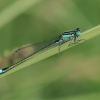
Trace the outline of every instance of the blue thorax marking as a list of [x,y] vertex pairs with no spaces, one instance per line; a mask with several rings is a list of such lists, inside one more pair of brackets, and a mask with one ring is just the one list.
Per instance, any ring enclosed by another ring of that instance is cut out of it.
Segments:
[[72,31],[69,32],[65,32],[62,34],[62,38],[65,42],[66,41],[69,39],[71,39],[69,38],[74,36],[74,32]]
[[63,43],[65,41],[69,40],[71,38],[69,37],[74,37],[74,34],[71,34],[75,32],[65,32],[63,33],[62,33],[61,37],[62,38],[55,42],[58,43],[56,44]]

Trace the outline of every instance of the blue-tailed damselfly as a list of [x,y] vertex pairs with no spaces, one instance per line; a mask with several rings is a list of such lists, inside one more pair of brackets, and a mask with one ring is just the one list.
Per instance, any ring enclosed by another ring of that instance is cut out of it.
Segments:
[[72,31],[64,32],[60,35],[51,39],[44,41],[40,43],[33,44],[26,46],[25,46],[14,51],[12,55],[12,61],[9,67],[6,67],[2,69],[0,69],[0,74],[2,74],[15,67],[12,67],[17,64],[18,64],[23,61],[27,58],[37,53],[46,49],[50,47],[53,47],[58,46],[58,54],[60,52],[60,48],[62,44],[69,41],[70,42],[68,46],[69,46],[77,42],[78,41],[77,38],[81,33],[79,28],[76,28],[76,29]]

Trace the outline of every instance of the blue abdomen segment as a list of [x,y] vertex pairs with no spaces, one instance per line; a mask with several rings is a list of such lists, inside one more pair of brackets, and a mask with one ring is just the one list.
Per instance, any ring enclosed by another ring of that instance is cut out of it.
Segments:
[[6,70],[0,69],[0,74],[4,73],[5,71],[6,73]]
[[7,71],[8,67],[6,68],[0,69],[0,74],[5,73]]
[[4,73],[3,72],[2,68],[1,70],[0,68],[0,74]]

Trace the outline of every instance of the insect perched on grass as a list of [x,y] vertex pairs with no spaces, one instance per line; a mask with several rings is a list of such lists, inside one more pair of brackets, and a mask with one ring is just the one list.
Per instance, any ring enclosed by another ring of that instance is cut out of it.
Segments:
[[44,41],[40,43],[33,44],[26,46],[25,46],[14,51],[12,55],[13,63],[8,67],[4,68],[0,70],[0,74],[4,73],[13,68],[14,65],[18,64],[23,61],[27,58],[41,51],[43,51],[52,47],[58,46],[58,55],[60,51],[60,49],[62,44],[69,41],[69,45],[67,46],[70,46],[74,44],[79,42],[79,40],[77,40],[78,37],[81,33],[79,28],[76,28],[76,29],[72,31],[64,32],[60,35],[51,39]]

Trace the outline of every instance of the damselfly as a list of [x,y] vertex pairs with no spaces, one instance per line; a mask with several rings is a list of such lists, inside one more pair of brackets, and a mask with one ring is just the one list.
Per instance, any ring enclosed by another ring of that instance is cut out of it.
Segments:
[[9,66],[10,67],[6,67],[0,70],[0,74],[4,73],[13,68],[14,68],[14,65],[18,64],[25,60],[27,58],[41,51],[48,49],[48,48],[58,46],[58,54],[60,51],[61,45],[64,43],[69,41],[69,45],[68,46],[72,45],[73,44],[78,42],[77,37],[78,39],[78,37],[81,33],[79,28],[76,28],[76,29],[72,31],[64,32],[60,35],[51,39],[44,41],[40,43],[33,44],[26,46],[25,46],[14,51],[12,55],[12,60]]

